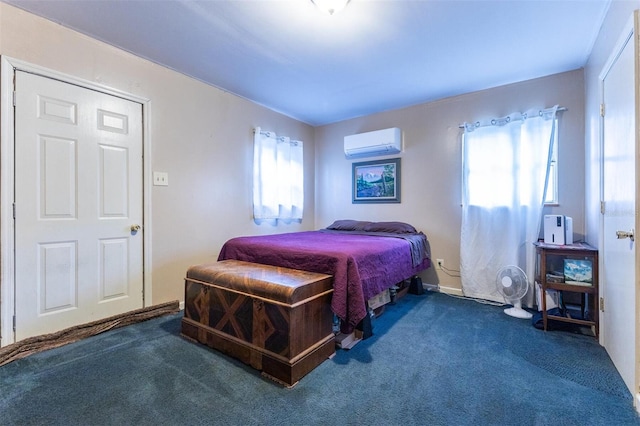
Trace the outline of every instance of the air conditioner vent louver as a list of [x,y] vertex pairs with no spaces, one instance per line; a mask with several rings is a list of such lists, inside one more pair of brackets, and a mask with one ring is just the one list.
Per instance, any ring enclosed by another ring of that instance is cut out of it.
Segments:
[[401,152],[402,148],[402,131],[398,128],[391,128],[381,130],[345,136],[344,141],[344,150],[346,158],[370,157],[384,155],[390,155]]

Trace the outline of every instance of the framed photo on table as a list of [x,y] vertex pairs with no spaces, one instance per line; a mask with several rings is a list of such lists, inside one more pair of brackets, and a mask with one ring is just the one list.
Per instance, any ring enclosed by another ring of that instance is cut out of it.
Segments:
[[400,203],[400,191],[401,161],[400,157],[391,159],[352,163],[352,203]]

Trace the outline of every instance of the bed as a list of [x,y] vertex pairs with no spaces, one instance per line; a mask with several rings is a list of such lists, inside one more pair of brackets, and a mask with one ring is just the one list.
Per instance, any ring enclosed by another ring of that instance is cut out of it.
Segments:
[[332,275],[334,279],[331,307],[347,329],[356,327],[367,314],[367,301],[387,289],[414,276],[430,266],[428,238],[412,226],[403,222],[375,222],[348,220],[338,220],[326,228],[318,230],[270,235],[237,237],[229,240],[222,247],[218,260],[237,260]]

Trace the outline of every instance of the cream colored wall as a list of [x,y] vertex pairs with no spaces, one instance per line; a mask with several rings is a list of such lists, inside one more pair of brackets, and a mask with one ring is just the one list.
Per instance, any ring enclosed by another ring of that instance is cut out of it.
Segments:
[[[568,108],[561,122],[560,149],[561,175],[560,206],[548,210],[573,216],[577,237],[585,233],[584,206],[584,161],[584,141],[583,72],[579,70],[324,126],[314,129],[307,125],[117,49],[0,2],[0,54],[12,57],[149,99],[152,170],[168,172],[170,187],[152,187],[152,251],[153,303],[182,298],[182,278],[187,265],[214,260],[223,242],[232,236],[313,229],[324,226],[339,218],[406,221],[414,224],[429,236],[434,257],[443,258],[448,268],[457,269],[459,262],[460,196],[460,123],[534,107],[560,104]],[[251,184],[252,130],[255,125],[305,141],[305,218],[303,223],[276,227],[255,225],[251,219]],[[402,155],[402,204],[352,205],[351,200],[351,161],[344,159],[342,148],[344,135],[397,126],[403,130],[405,149]],[[422,276],[426,281],[456,290],[460,288],[458,279],[431,270]]]
[[[448,268],[459,270],[461,206],[461,134],[458,125],[463,122],[504,115],[512,112],[558,104],[569,109],[561,115],[560,128],[559,160],[560,168],[559,206],[546,209],[550,214],[565,214],[573,217],[576,238],[583,238],[585,228],[584,215],[584,88],[583,69],[414,106],[345,121],[316,128],[316,227],[323,227],[337,219],[382,220],[397,220],[411,223],[426,234],[430,241],[433,258],[442,258]],[[398,126],[403,132],[405,149],[401,154],[401,204],[352,204],[351,182],[352,160],[345,159],[343,151],[343,139],[346,135]],[[439,285],[447,291],[460,292],[460,279],[432,269],[423,274],[423,281]]]
[[628,1],[617,0],[612,2],[595,43],[585,69],[585,112],[586,122],[585,139],[587,148],[586,153],[586,206],[587,238],[590,244],[598,248],[600,236],[600,182],[601,178],[600,167],[600,119],[601,85],[599,77],[620,36],[623,29],[632,15],[633,11],[640,8],[640,0]]
[[[200,82],[0,2],[0,54],[151,100],[149,114],[152,170],[144,170],[149,175],[154,170],[168,173],[170,186],[152,188],[149,201],[152,205],[152,227],[145,230],[152,233],[151,262],[153,304],[183,298],[183,277],[188,265],[215,260],[222,245],[229,238],[242,235],[308,230],[314,228],[314,177],[315,169],[313,131],[312,127]],[[268,225],[256,226],[252,220],[252,130],[256,125],[305,142],[305,217],[302,224],[280,225],[276,228]]]

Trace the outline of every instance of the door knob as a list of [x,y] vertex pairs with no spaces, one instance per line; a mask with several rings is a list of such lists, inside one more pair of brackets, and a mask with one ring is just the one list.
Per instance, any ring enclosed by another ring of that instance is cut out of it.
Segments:
[[137,233],[141,228],[141,226],[137,224],[133,224],[135,225],[131,225],[130,229],[132,233]]
[[633,229],[630,231],[616,231],[616,233],[617,239],[621,239],[630,238],[631,241],[634,241],[635,237],[634,236],[634,231]]

